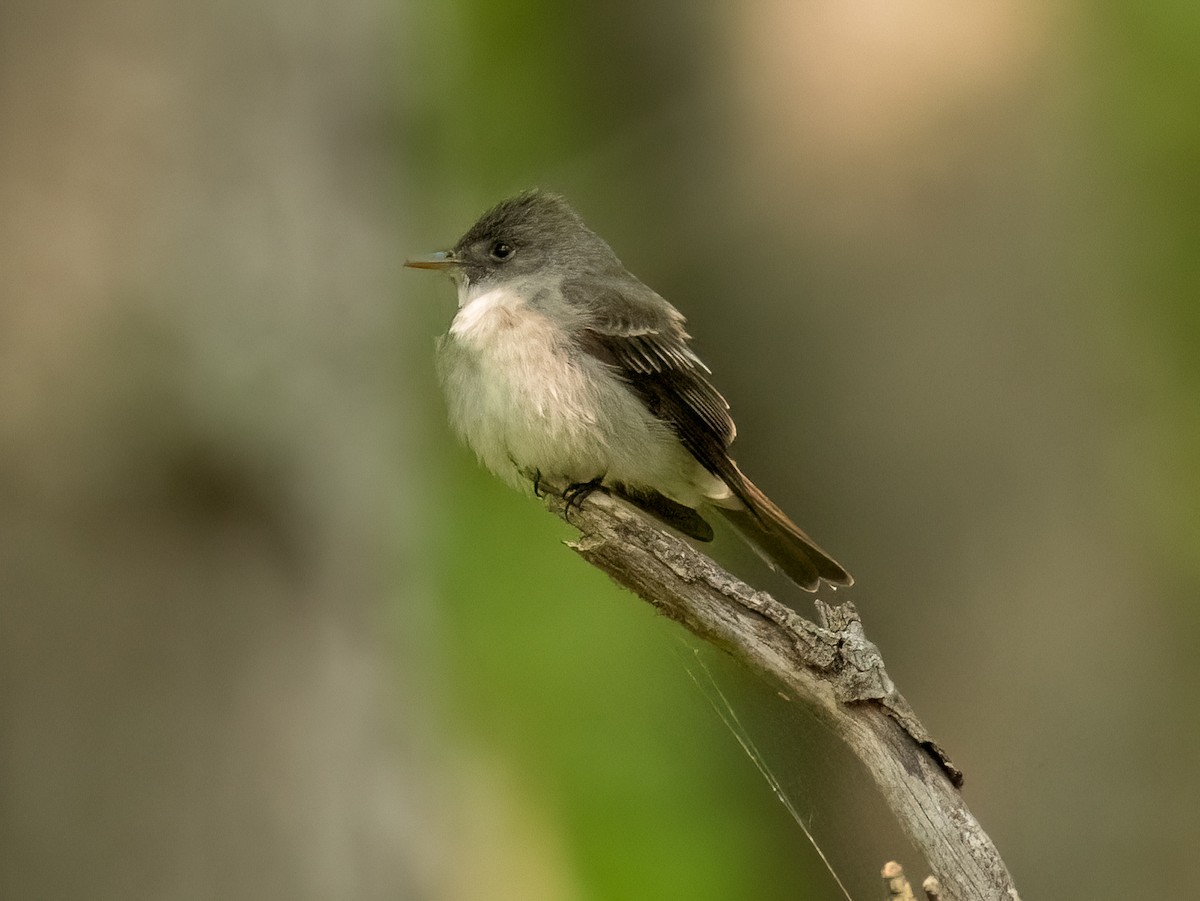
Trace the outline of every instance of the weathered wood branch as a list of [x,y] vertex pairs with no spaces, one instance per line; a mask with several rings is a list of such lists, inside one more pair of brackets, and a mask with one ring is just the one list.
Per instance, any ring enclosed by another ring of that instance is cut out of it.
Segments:
[[1020,901],[1013,882],[995,847],[965,805],[958,790],[963,776],[929,735],[887,675],[879,650],[866,638],[858,613],[850,603],[834,606],[815,600],[820,623],[810,622],[769,595],[740,581],[682,540],[668,534],[616,500],[597,492],[578,510],[551,493],[546,506],[581,531],[581,538],[569,545],[585,559],[699,637],[731,655],[810,708],[855,754],[870,774],[907,835],[922,852],[941,884],[941,897],[949,901]]

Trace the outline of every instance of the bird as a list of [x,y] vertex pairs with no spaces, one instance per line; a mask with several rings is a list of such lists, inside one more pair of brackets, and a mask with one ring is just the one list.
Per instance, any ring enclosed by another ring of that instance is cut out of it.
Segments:
[[838,587],[853,585],[853,577],[745,476],[729,453],[737,431],[725,399],[711,383],[711,371],[692,349],[682,313],[625,269],[614,251],[559,194],[533,188],[504,200],[483,214],[450,249],[407,260],[405,266],[447,272],[457,286],[458,308],[446,335],[437,340],[437,368],[453,430],[489,470],[519,490],[540,494],[546,485],[562,486],[569,510],[598,488],[617,496],[669,527],[702,543],[714,540],[708,514],[717,513],[771,565],[804,590],[816,591],[822,581]]

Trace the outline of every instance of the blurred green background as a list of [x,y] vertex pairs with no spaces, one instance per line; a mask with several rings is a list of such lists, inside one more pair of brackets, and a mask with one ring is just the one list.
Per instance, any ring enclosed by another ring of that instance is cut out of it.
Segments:
[[[572,531],[483,472],[447,432],[431,349],[455,309],[449,284],[399,267],[405,255],[446,247],[492,202],[533,184],[565,192],[640,278],[681,307],[739,422],[738,462],[856,575],[854,599],[899,686],[967,775],[966,796],[1027,897],[1189,896],[1200,784],[1196,715],[1200,515],[1200,13],[1185,4],[742,2],[247,2],[192,5],[8,0],[0,19],[0,898],[800,899],[837,896],[806,840],[694,684],[693,644],[561,547]],[[857,899],[878,895],[877,869],[892,855],[924,875],[854,767],[802,716],[715,658],[711,666]]]

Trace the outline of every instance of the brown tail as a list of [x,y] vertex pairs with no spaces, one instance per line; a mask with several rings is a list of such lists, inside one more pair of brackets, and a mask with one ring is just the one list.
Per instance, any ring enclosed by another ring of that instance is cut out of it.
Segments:
[[801,588],[814,592],[822,579],[834,585],[849,586],[854,582],[850,574],[800,529],[734,465],[733,469],[734,479],[725,478],[730,488],[743,505],[737,508],[715,507],[741,535],[773,565],[782,571]]

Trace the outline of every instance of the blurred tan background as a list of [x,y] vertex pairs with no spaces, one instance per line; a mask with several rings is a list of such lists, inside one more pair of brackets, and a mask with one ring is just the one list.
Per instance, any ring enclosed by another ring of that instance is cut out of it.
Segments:
[[[682,309],[739,422],[738,462],[856,575],[853,598],[903,691],[967,775],[966,798],[1003,853],[1025,897],[1188,896],[1198,821],[1200,739],[1194,714],[1200,526],[1200,254],[1200,14],[1184,8],[1029,3],[694,3],[280,2],[180,5],[9,0],[0,15],[0,898],[796,899],[834,897],[835,888],[801,834],[687,675],[693,654],[672,629],[560,547],[571,531],[481,471],[448,434],[432,369],[432,342],[454,311],[450,285],[399,269],[404,256],[447,246],[496,199],[534,184],[565,191],[635,273]],[[804,719],[757,696],[750,681],[712,662],[856,898],[877,895],[876,870],[889,855],[922,866],[880,819],[856,771]]]

